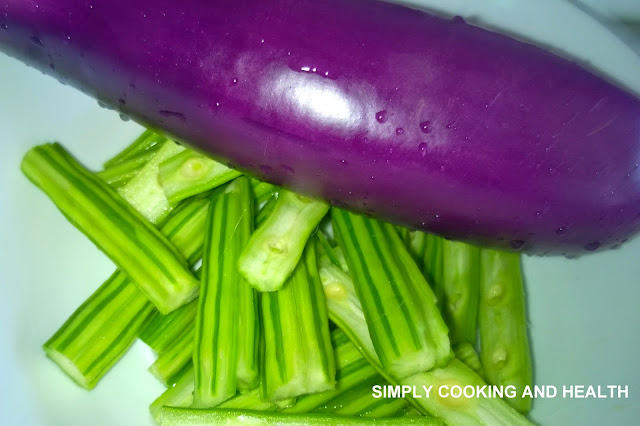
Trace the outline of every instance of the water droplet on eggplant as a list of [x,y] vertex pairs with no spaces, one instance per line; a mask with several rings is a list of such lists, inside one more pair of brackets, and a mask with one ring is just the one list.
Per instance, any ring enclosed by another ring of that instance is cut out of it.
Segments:
[[432,131],[432,127],[431,122],[427,120],[420,123],[419,126],[421,131],[426,134],[430,133]]
[[388,119],[388,114],[386,110],[383,110],[376,113],[376,120],[380,123],[385,123]]
[[419,148],[420,155],[424,158],[425,156],[426,158],[427,150],[427,144],[425,143],[420,143],[418,148]]

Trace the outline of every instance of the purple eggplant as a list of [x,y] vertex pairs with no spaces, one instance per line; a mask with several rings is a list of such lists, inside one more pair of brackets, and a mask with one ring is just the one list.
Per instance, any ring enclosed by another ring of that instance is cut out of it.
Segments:
[[574,63],[532,45],[464,23],[373,0],[109,0],[0,0],[0,49],[111,106],[139,122],[210,153],[214,157],[259,178],[331,201],[334,205],[453,238],[536,253],[579,253],[618,245],[640,229],[640,100]]

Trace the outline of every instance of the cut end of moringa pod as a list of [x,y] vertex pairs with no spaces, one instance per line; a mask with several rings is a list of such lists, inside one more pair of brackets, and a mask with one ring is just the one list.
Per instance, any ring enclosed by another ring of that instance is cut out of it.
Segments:
[[47,356],[60,367],[60,369],[76,383],[83,388],[87,390],[93,389],[99,380],[99,377],[88,377],[84,375],[79,367],[70,359],[61,352],[49,347],[45,344],[43,348]]

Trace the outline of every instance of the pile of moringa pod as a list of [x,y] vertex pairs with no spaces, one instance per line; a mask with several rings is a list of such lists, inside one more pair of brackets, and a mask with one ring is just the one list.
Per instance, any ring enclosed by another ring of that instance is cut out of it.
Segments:
[[[530,424],[525,415],[531,410],[531,398],[522,395],[533,379],[525,316],[525,303],[519,255],[452,241],[419,231],[411,231],[261,182],[148,130],[123,151],[105,163],[103,171],[90,172],[57,143],[35,146],[25,156],[21,167],[26,176],[52,200],[62,213],[118,266],[116,270],[81,306],[44,345],[45,353],[77,384],[90,391],[139,337],[158,354],[149,371],[168,387],[150,406],[152,417],[162,425],[241,423],[264,424],[472,424],[509,425]],[[433,390],[430,397],[414,397],[414,389],[448,389],[447,394]],[[391,391],[401,390],[403,398],[378,397]],[[465,397],[467,389],[476,389],[472,397]]]

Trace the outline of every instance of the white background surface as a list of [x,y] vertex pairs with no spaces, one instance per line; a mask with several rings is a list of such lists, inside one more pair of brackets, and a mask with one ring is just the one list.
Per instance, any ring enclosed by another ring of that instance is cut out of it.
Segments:
[[[99,108],[94,101],[46,76],[0,54],[0,425],[143,425],[152,423],[146,407],[164,389],[146,370],[153,360],[151,352],[139,341],[91,393],[74,386],[45,356],[40,346],[113,270],[111,262],[65,220],[52,203],[23,177],[18,169],[22,155],[32,145],[56,139],[90,167],[95,168],[140,133],[138,125],[122,122],[115,113]],[[636,425],[640,416],[640,346],[637,329],[640,324],[640,261],[640,238],[634,239],[620,249],[571,260],[560,258],[524,258],[536,384],[561,386],[570,384],[599,385],[629,385],[629,399],[572,400],[560,398],[534,401],[533,420],[546,425]],[[431,8],[445,4],[449,12],[469,18],[479,17],[493,26],[524,33],[524,39],[538,34],[545,44],[554,44],[611,71],[621,79],[640,80],[640,60],[584,14],[558,1],[531,2],[511,0],[473,1],[412,0]],[[640,19],[640,1],[610,1],[612,13],[603,8],[604,0],[582,0],[597,5],[603,16],[619,16],[618,10]],[[575,28],[589,32],[577,35]]]

